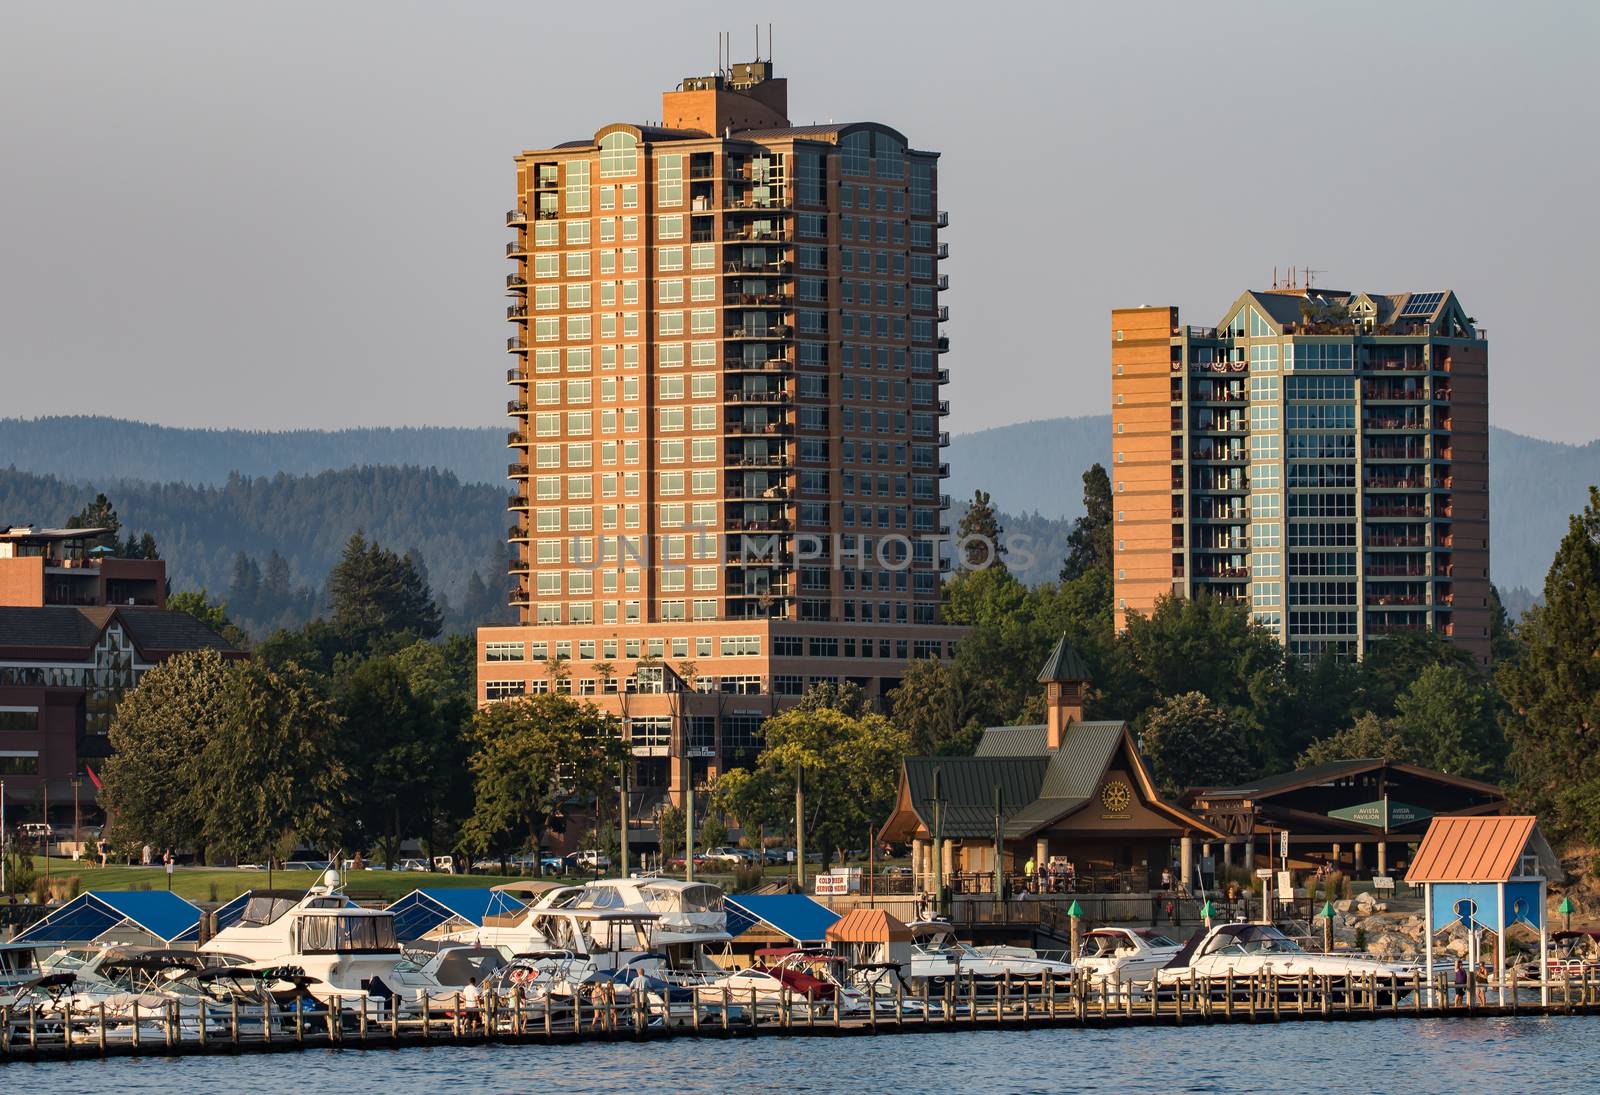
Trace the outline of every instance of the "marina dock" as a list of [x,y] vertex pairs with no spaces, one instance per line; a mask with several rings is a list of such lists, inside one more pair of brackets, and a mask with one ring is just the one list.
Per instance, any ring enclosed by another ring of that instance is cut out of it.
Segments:
[[365,1000],[359,1008],[309,1013],[294,1009],[188,1006],[174,1002],[127,1018],[88,1013],[0,1010],[0,1063],[135,1056],[159,1057],[289,1052],[314,1049],[380,1050],[433,1045],[546,1044],[656,1040],[669,1038],[840,1037],[972,1031],[1358,1021],[1559,1015],[1600,1015],[1600,971],[1552,981],[1541,999],[1538,984],[1488,985],[1481,1005],[1470,988],[1458,1005],[1443,973],[1430,985],[1421,977],[1366,978],[1347,985],[1332,980],[1265,976],[1193,979],[1158,993],[1129,991],[1087,979],[947,983],[941,992],[884,996],[875,1010],[853,1015],[797,995],[737,1000],[730,991],[710,1003],[635,1006],[608,989],[559,1010],[545,1007],[543,1001],[485,999],[477,1009],[460,1000],[415,1016]]

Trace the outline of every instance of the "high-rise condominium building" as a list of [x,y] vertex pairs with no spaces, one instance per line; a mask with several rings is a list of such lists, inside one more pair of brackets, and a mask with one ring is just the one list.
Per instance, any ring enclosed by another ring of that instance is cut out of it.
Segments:
[[691,757],[696,780],[752,755],[760,721],[819,681],[854,681],[881,697],[915,658],[948,655],[952,632],[937,623],[947,467],[943,462],[944,306],[936,153],[915,150],[891,127],[874,123],[791,125],[786,82],[760,61],[683,82],[663,96],[662,125],[608,124],[589,137],[519,154],[508,280],[512,399],[509,403],[516,625],[479,631],[480,701],[553,689],[591,698],[624,718],[640,785],[678,792]]
[[1489,656],[1489,544],[1486,335],[1450,291],[1380,294],[1292,288],[1244,293],[1215,328],[1181,325],[1177,307],[1147,307],[1112,311],[1115,586],[1117,627],[1131,610],[1147,614],[1161,595],[1193,596],[1202,590],[1242,601],[1298,655],[1360,655],[1380,636],[1429,628],[1468,649],[1485,665]]

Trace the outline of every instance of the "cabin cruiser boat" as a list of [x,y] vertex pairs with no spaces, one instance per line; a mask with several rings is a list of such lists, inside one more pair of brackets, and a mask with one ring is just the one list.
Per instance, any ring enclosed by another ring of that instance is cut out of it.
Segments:
[[1102,984],[1113,987],[1147,983],[1153,979],[1157,970],[1168,964],[1181,948],[1180,943],[1153,929],[1116,927],[1102,927],[1090,931],[1084,939],[1082,951],[1076,963],[1077,967],[1087,973],[1092,984]]
[[779,1011],[786,1002],[794,1015],[806,1015],[813,1010],[818,1014],[846,1014],[868,1011],[874,1006],[871,998],[857,988],[846,986],[842,979],[844,958],[826,951],[796,948],[768,948],[755,951],[756,965],[729,973],[695,980],[693,984],[698,1001],[705,1007],[718,1008],[725,1003],[730,1008]]
[[34,946],[25,944],[0,944],[0,996],[6,990],[36,980],[41,974]]
[[952,925],[945,921],[916,921],[909,925],[913,936],[910,963],[903,976],[913,984],[926,979],[939,985],[955,979],[986,981],[1002,980],[1009,974],[1010,978],[1033,981],[1042,980],[1047,974],[1057,981],[1066,981],[1073,976],[1074,968],[1070,962],[1042,958],[1033,949],[1002,946],[975,947],[956,939]]
[[471,980],[481,986],[486,985],[496,971],[508,962],[499,948],[488,946],[444,943],[431,947],[418,946],[407,949],[404,957],[383,980],[391,992],[406,1002],[418,1005],[453,1003],[457,993],[464,991]]
[[359,907],[338,890],[338,872],[329,869],[322,884],[307,891],[253,891],[240,918],[200,946],[200,952],[235,955],[242,959],[234,964],[256,967],[292,967],[311,978],[310,991],[322,1001],[354,1001],[369,994],[388,995],[388,979],[404,956],[395,937],[393,912]]
[[1274,926],[1250,923],[1229,923],[1198,931],[1155,977],[1158,988],[1168,989],[1191,980],[1246,979],[1258,974],[1273,974],[1279,979],[1281,992],[1294,993],[1308,979],[1330,978],[1336,990],[1377,975],[1379,995],[1386,1000],[1391,977],[1401,980],[1398,996],[1407,992],[1415,967],[1344,954],[1308,952]]

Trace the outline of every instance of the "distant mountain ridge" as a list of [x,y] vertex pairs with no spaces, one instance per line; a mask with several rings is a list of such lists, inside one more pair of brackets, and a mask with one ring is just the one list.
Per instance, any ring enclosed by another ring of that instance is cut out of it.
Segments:
[[[385,466],[410,466],[454,477],[462,488],[486,483],[501,495],[509,459],[504,445],[505,427],[423,427],[361,428],[333,431],[252,431],[173,428],[104,417],[65,416],[36,419],[0,419],[0,465],[84,484],[105,484],[112,479],[222,487],[234,472],[250,477],[313,476],[326,471]],[[1081,475],[1095,461],[1111,467],[1109,415],[1093,415],[1032,421],[955,436],[948,450],[955,520],[975,489],[989,490],[999,510],[1026,522],[1053,550],[1063,532],[1056,526],[1081,514]],[[1491,427],[1492,566],[1497,584],[1539,591],[1557,543],[1566,530],[1568,516],[1585,505],[1588,485],[1600,482],[1600,441],[1578,446],[1542,440]],[[0,520],[55,520],[47,513],[21,513],[0,510]],[[1041,558],[1027,576],[1039,580],[1054,573],[1049,560]],[[482,518],[503,525],[505,513]]]

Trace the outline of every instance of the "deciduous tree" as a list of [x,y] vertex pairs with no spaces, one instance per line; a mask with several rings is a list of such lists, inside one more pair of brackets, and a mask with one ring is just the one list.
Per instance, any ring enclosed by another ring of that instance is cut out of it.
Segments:
[[1245,731],[1228,711],[1197,691],[1169,697],[1146,716],[1141,734],[1142,751],[1149,757],[1154,776],[1168,795],[1175,795],[1189,787],[1229,785],[1249,774],[1250,762]]

